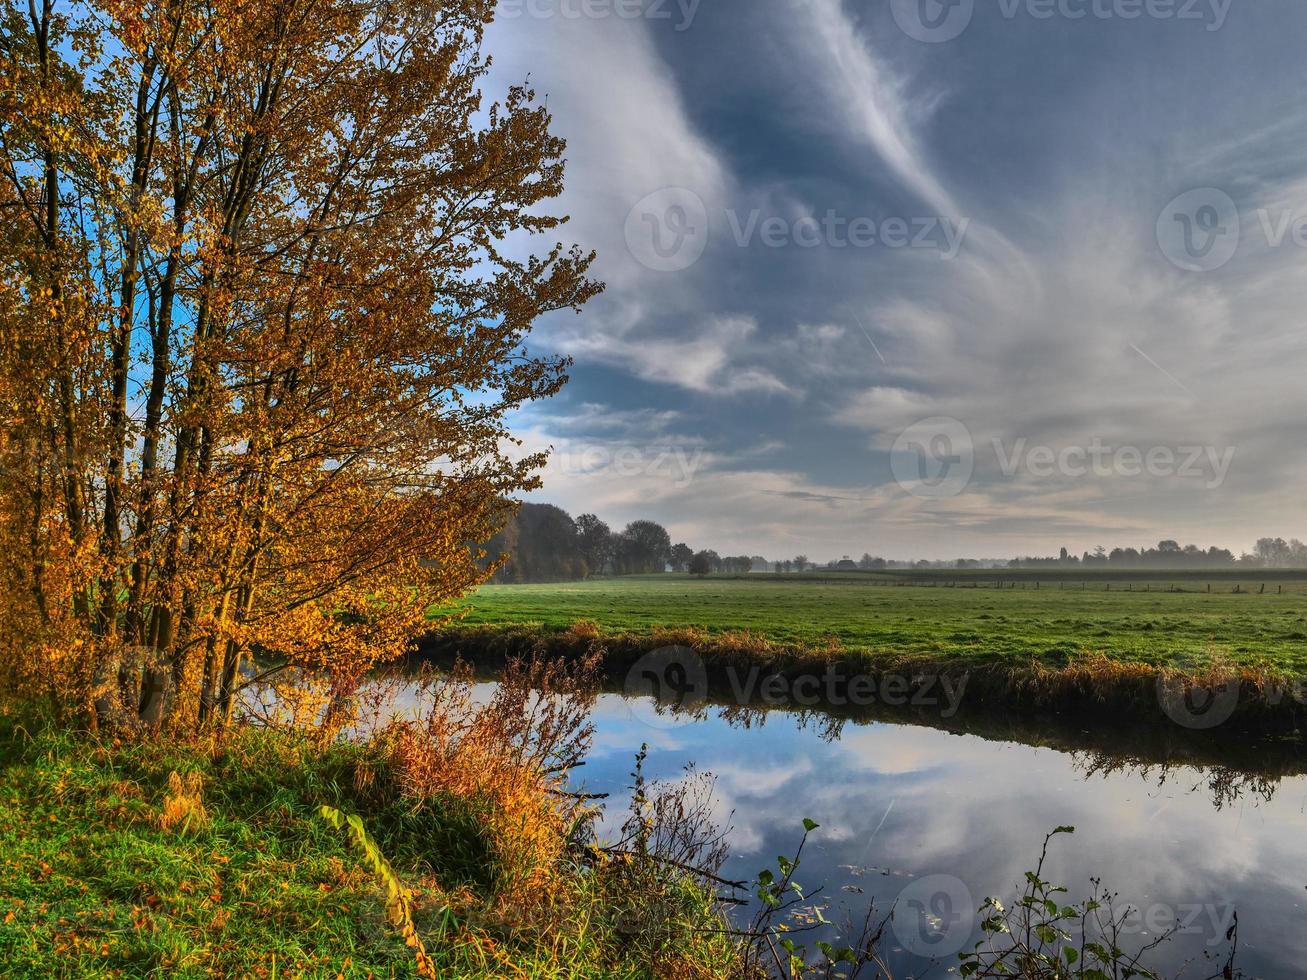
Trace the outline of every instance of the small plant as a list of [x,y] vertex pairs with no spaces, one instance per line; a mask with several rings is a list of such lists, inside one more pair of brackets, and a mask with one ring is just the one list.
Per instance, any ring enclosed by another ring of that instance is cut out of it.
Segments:
[[388,921],[399,930],[406,944],[413,949],[419,975],[430,980],[439,980],[435,965],[428,955],[414,924],[412,916],[412,891],[401,882],[390,863],[365,829],[361,818],[356,814],[346,814],[325,804],[320,807],[320,815],[336,830],[344,831],[354,846],[362,852],[377,878],[387,889],[386,909]]
[[[1143,960],[1157,948],[1173,938],[1174,931],[1164,933],[1132,954],[1121,947],[1128,911],[1117,914],[1111,908],[1116,896],[1104,892],[1100,881],[1094,878],[1094,896],[1079,905],[1061,904],[1067,888],[1055,887],[1042,877],[1050,841],[1058,835],[1075,833],[1073,827],[1061,826],[1046,836],[1037,869],[1025,873],[1025,890],[1010,910],[997,899],[989,897],[981,907],[981,927],[989,939],[978,944],[974,952],[961,954],[960,976],[970,978],[1018,977],[1027,980],[1162,980],[1161,975],[1143,965]],[[1212,974],[1206,980],[1238,980],[1242,975],[1234,965],[1237,948],[1237,917],[1225,936],[1231,950],[1219,973]]]
[[202,801],[203,779],[200,772],[192,771],[183,776],[173,770],[168,777],[169,790],[165,796],[163,808],[158,819],[159,827],[168,832],[179,826],[182,834],[208,826],[209,816]]
[[[766,974],[785,980],[813,977],[846,980],[861,976],[867,967],[877,968],[888,977],[888,971],[876,951],[886,928],[887,918],[877,921],[874,906],[869,907],[856,940],[850,945],[837,946],[821,939],[814,944],[821,957],[816,963],[809,963],[809,948],[792,938],[804,932],[833,926],[820,905],[812,902],[820,888],[808,894],[794,878],[807,840],[820,825],[806,817],[803,822],[804,832],[793,858],[778,856],[776,870],[764,869],[753,882],[753,891],[761,906],[744,935],[741,973],[746,976]],[[850,923],[844,932],[851,935],[854,925]]]
[[613,933],[630,957],[651,976],[691,977],[714,975],[708,964],[695,958],[696,938],[718,937],[725,958],[730,959],[729,925],[715,902],[715,887],[737,889],[744,884],[721,879],[719,872],[726,855],[725,840],[728,831],[713,819],[713,780],[690,767],[682,780],[648,782],[644,773],[648,745],[637,755],[632,776],[630,809],[617,842],[597,850],[594,881],[610,911]]

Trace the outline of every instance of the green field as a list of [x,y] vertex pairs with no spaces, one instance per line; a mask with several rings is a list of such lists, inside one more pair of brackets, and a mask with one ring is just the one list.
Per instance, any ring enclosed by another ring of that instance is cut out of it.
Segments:
[[1227,573],[1154,573],[1132,576],[1092,576],[1029,572],[935,573],[907,578],[849,574],[691,578],[674,574],[543,585],[484,586],[464,603],[468,625],[536,624],[548,631],[565,629],[577,620],[594,620],[606,632],[645,632],[655,626],[698,627],[709,634],[749,630],[781,643],[815,645],[835,636],[846,648],[877,653],[957,656],[982,660],[1035,658],[1056,666],[1082,654],[1101,653],[1119,660],[1194,667],[1221,662],[1242,666],[1274,665],[1288,672],[1307,674],[1307,573],[1233,576]]

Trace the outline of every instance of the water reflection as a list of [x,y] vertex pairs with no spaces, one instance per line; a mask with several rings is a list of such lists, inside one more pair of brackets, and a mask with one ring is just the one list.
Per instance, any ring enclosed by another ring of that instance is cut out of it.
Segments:
[[[1135,735],[1128,746],[1110,735],[1026,724],[1030,745],[1005,737],[1022,723],[981,726],[981,732],[844,718],[822,714],[708,705],[673,725],[649,721],[653,704],[606,693],[595,706],[596,740],[584,781],[587,790],[611,793],[606,821],[620,824],[633,755],[649,743],[648,774],[671,780],[690,762],[716,775],[717,818],[731,823],[731,857],[723,873],[732,878],[751,878],[797,844],[804,816],[823,825],[809,846],[800,881],[825,887],[833,919],[860,915],[870,901],[886,911],[919,881],[941,875],[960,881],[977,904],[988,895],[1010,900],[1048,830],[1074,824],[1078,833],[1053,845],[1045,876],[1070,888],[1072,898],[1088,897],[1095,876],[1141,912],[1135,925],[1139,946],[1169,927],[1180,932],[1157,959],[1168,972],[1196,960],[1187,976],[1207,976],[1203,956],[1222,953],[1229,916],[1237,908],[1241,924],[1241,965],[1250,976],[1299,977],[1307,957],[1307,810],[1307,783],[1296,747],[1271,744],[1232,746],[1175,741],[1174,734]],[[889,958],[899,977],[916,975],[925,963],[902,939]],[[1253,769],[1222,760],[1222,753],[1246,758]]]
[[[971,712],[948,720],[886,712],[875,716],[708,703],[687,716],[645,699],[606,693],[598,697],[593,714],[595,737],[587,765],[576,773],[579,791],[609,794],[600,834],[614,839],[630,805],[630,772],[642,745],[650,746],[644,773],[651,779],[676,779],[691,765],[715,775],[714,817],[730,828],[726,879],[750,880],[797,846],[805,816],[822,825],[808,845],[799,878],[811,891],[821,885],[828,919],[861,922],[872,903],[883,912],[917,906],[931,922],[957,918],[962,934],[945,947],[917,941],[910,929],[895,929],[887,958],[898,979],[922,975],[931,963],[918,953],[970,947],[982,938],[962,898],[976,905],[990,895],[1010,906],[1050,829],[1071,824],[1078,832],[1054,842],[1044,877],[1070,888],[1069,901],[1088,899],[1098,878],[1118,896],[1114,908],[1137,908],[1128,940],[1141,947],[1172,928],[1178,935],[1149,961],[1166,975],[1205,977],[1225,951],[1225,932],[1236,909],[1240,920],[1240,966],[1249,977],[1307,977],[1307,760],[1298,744],[1157,727],[1143,730],[1049,718],[1032,719]],[[477,702],[489,699],[494,684],[483,680],[472,692]],[[951,956],[929,973],[942,976],[957,961]]]

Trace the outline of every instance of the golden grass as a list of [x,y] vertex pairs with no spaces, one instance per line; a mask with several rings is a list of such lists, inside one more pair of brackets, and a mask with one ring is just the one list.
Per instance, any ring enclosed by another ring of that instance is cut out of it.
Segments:
[[171,831],[180,826],[182,834],[203,829],[209,825],[209,816],[202,800],[203,790],[203,776],[197,771],[188,772],[185,777],[173,770],[168,777],[168,790],[157,822],[162,830]]

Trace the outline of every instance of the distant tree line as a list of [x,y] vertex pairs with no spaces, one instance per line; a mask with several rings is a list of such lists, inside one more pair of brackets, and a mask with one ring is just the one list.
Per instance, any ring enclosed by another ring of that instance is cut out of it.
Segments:
[[668,531],[656,522],[645,520],[631,522],[618,532],[611,531],[609,525],[593,514],[584,514],[574,519],[562,508],[546,504],[524,503],[504,529],[484,546],[489,560],[507,554],[507,559],[492,578],[497,583],[515,583],[581,580],[595,574],[644,574],[664,571],[677,549],[689,550],[683,544],[674,549]]
[[1119,569],[1134,568],[1229,568],[1236,564],[1236,556],[1227,549],[1212,547],[1205,549],[1192,544],[1184,546],[1173,540],[1162,540],[1156,547],[1132,548],[1114,548],[1110,552],[1101,546],[1080,556],[1072,555],[1063,547],[1058,557],[1021,557],[1012,559],[1008,566],[1014,568],[1057,567],[1078,566],[1087,568],[1106,567]]
[[760,555],[722,555],[711,549],[696,550],[684,543],[674,543],[667,529],[652,520],[634,520],[617,532],[593,513],[574,518],[556,505],[524,503],[509,524],[486,545],[487,561],[508,555],[492,580],[501,583],[572,581],[599,575],[653,574],[669,571],[695,575],[764,573],[789,574],[816,571],[870,571],[925,569],[1013,568],[1160,569],[1307,568],[1307,545],[1297,539],[1261,538],[1252,551],[1236,557],[1229,549],[1180,544],[1174,540],[1161,540],[1155,547],[1107,549],[1101,546],[1077,556],[1064,547],[1058,556],[990,560],[898,561],[870,555],[815,562],[804,554],[773,562]]
[[[616,532],[595,514],[583,514],[575,518],[556,505],[524,503],[507,525],[484,546],[488,562],[508,556],[491,580],[502,584],[579,580],[598,575],[625,575],[661,573],[667,571],[696,574],[769,572],[773,565],[762,555],[721,556],[714,550],[696,550],[684,543],[674,543],[665,527],[651,520],[636,520]],[[798,557],[804,568],[815,567],[803,556]]]
[[1152,568],[1182,569],[1187,568],[1215,569],[1230,568],[1307,568],[1307,546],[1295,538],[1287,542],[1282,538],[1263,538],[1258,540],[1253,551],[1237,557],[1230,550],[1213,546],[1205,549],[1193,544],[1182,546],[1175,540],[1162,540],[1156,547],[1134,548],[1130,547],[1107,550],[1101,546],[1078,557],[1063,549],[1058,557],[1022,557],[1013,559],[1008,563],[1011,568],[1060,567],[1107,568],[1117,569]]

